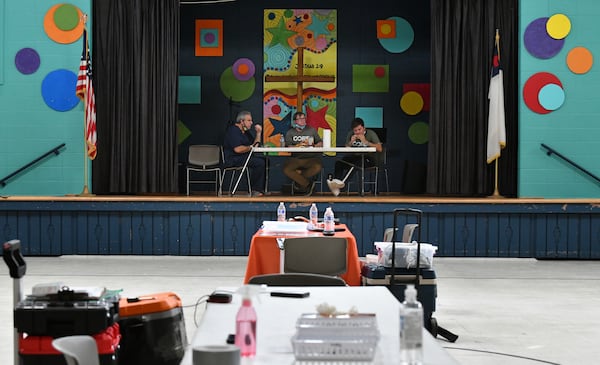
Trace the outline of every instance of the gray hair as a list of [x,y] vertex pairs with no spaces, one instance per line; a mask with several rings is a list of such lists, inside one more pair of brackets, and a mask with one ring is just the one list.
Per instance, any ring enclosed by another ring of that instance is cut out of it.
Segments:
[[236,123],[239,123],[248,116],[252,114],[248,111],[240,111],[237,115],[236,119]]

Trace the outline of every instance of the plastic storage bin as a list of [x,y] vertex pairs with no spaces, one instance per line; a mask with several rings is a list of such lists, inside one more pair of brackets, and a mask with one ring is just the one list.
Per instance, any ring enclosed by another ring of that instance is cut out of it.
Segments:
[[[395,268],[416,268],[417,242],[411,243],[395,242]],[[420,243],[420,268],[433,268],[433,257],[438,247],[427,243]],[[378,263],[386,267],[391,267],[392,242],[375,242],[374,244],[378,253]]]

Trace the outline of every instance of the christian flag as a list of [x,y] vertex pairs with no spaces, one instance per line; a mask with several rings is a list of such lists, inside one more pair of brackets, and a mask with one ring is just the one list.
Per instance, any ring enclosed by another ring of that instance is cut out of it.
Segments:
[[488,95],[489,103],[488,130],[487,147],[487,164],[491,163],[500,157],[500,150],[505,147],[506,143],[505,118],[503,80],[503,73],[500,62],[499,41],[499,34],[496,30],[495,44],[492,62],[491,78],[490,82]]
[[91,160],[95,159],[97,152],[96,114],[95,97],[92,79],[92,67],[87,36],[87,30],[84,28],[83,37],[83,46],[75,93],[84,103],[85,138],[87,149],[87,154]]

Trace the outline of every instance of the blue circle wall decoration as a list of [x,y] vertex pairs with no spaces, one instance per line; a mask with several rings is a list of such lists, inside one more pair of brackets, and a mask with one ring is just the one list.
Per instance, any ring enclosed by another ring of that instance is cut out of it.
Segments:
[[64,69],[58,69],[47,74],[45,78],[43,79],[41,89],[43,100],[52,109],[63,112],[71,110],[79,103],[80,99],[75,95],[75,91],[77,79],[77,75],[72,71]]
[[17,52],[15,56],[15,65],[18,71],[26,75],[31,74],[37,71],[40,65],[40,57],[37,51],[31,48],[23,48]]

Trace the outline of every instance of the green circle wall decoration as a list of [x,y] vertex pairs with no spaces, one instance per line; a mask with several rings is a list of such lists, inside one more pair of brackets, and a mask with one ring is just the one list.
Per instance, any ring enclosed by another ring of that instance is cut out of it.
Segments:
[[62,4],[55,10],[54,15],[54,22],[58,29],[65,31],[73,30],[79,23],[78,8],[71,4]]
[[248,99],[252,95],[255,90],[255,86],[256,82],[254,77],[253,77],[246,81],[241,81],[236,78],[233,71],[233,69],[231,66],[226,69],[222,72],[220,79],[220,84],[221,90],[225,97],[232,100],[237,102],[242,101]]
[[415,144],[424,144],[428,142],[428,137],[429,127],[427,123],[419,121],[414,123],[410,125],[408,132],[408,136],[411,142]]

